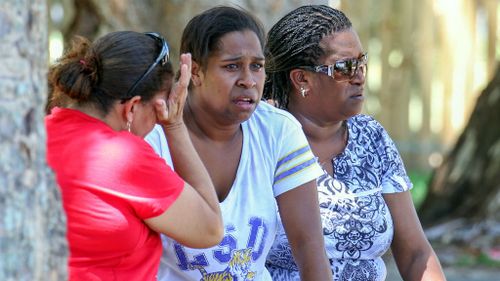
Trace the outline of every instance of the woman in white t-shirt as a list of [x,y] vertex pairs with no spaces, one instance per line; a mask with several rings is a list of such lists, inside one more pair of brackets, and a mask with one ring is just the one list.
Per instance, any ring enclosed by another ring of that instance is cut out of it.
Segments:
[[[165,258],[160,267],[159,280],[272,280],[265,267],[266,257],[275,238],[279,210],[299,268],[302,280],[321,281],[331,280],[331,271],[324,250],[315,181],[322,174],[298,122],[287,112],[273,107],[264,102],[260,102],[265,78],[263,49],[264,33],[259,23],[248,13],[240,9],[228,7],[216,7],[199,14],[188,23],[183,33],[180,52],[193,54],[192,73],[190,89],[184,112],[184,120],[194,145],[209,173],[214,183],[219,200],[224,222],[225,234],[220,245],[206,249],[195,249],[184,246],[183,242],[165,237],[164,242]],[[147,138],[157,152],[169,161],[168,145],[161,128],[157,127]]]

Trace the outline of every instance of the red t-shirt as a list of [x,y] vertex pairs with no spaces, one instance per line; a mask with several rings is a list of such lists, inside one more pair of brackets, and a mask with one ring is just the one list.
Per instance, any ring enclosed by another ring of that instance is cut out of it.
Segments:
[[183,188],[184,182],[153,150],[143,139],[125,131],[117,132],[101,121],[76,110],[56,108],[45,118],[47,133],[47,162],[56,173],[57,181],[62,193],[63,204],[67,218],[67,237],[69,244],[70,256],[68,260],[70,280],[155,280],[162,251],[160,235],[148,227],[142,220],[160,215],[176,200]]

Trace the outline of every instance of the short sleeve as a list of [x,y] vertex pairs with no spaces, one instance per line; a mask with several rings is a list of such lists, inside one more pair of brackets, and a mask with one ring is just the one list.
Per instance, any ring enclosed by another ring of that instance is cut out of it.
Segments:
[[411,189],[413,186],[407,174],[401,157],[394,143],[384,128],[378,122],[374,120],[377,128],[380,134],[380,138],[378,146],[378,152],[381,157],[382,173],[382,177],[381,184],[383,193],[390,193],[403,192]]
[[292,116],[286,118],[277,142],[280,148],[276,150],[278,153],[274,183],[274,194],[277,196],[283,193],[317,178],[322,174],[322,170],[312,152],[300,125]]

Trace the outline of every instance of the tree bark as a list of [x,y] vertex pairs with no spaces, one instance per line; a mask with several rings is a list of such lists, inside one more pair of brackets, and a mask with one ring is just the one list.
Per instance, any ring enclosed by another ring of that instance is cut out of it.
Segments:
[[48,62],[47,43],[47,8],[45,0],[3,0],[0,6],[0,36],[1,40],[0,65],[0,218],[0,280],[66,280],[66,260],[65,221],[60,201],[60,197],[52,175],[45,163],[45,137],[43,104],[47,93],[46,71]]
[[165,36],[170,46],[171,56],[174,67],[178,62],[179,47],[182,31],[189,20],[197,14],[209,8],[220,5],[240,6],[254,14],[258,19],[262,20],[266,31],[284,14],[301,5],[308,4],[328,4],[327,0],[277,0],[265,2],[258,0],[242,0],[238,1],[226,0],[209,0],[161,1],[153,1],[111,0],[107,1],[91,0],[62,0],[66,9],[65,14],[70,14],[71,18],[66,25],[62,27],[65,40],[69,40],[75,35],[81,35],[91,40],[109,32],[120,30],[132,30],[141,32],[148,31],[156,31]]
[[494,77],[478,98],[476,105],[468,123],[456,144],[440,167],[434,171],[430,184],[429,192],[419,211],[420,218],[425,225],[433,224],[461,217],[472,220],[487,220],[500,221],[500,93],[500,66]]

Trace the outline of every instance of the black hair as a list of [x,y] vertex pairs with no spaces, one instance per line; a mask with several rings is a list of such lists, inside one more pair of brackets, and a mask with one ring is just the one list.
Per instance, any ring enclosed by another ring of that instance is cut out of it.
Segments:
[[[131,98],[126,96],[129,89],[155,61],[161,50],[162,46],[153,38],[142,33],[130,31],[121,31],[107,34],[92,43],[84,37],[75,37],[70,48],[55,64],[50,67],[48,76],[50,95],[47,107],[47,111],[56,106],[65,106],[69,102],[75,102],[79,105],[93,105],[106,116],[115,101]],[[133,93],[140,96],[143,102],[150,101],[162,87],[167,86],[166,82],[172,82],[173,70],[170,63],[158,64],[137,87]]]
[[181,40],[180,53],[191,53],[193,61],[199,64],[203,70],[205,69],[208,58],[218,50],[221,37],[231,32],[249,30],[254,32],[257,36],[260,42],[262,50],[264,49],[265,39],[265,33],[261,23],[248,12],[240,8],[236,8],[225,6],[218,6],[207,10],[197,15],[190,20],[184,29]]
[[295,68],[302,66],[310,66],[318,64],[318,61],[325,53],[319,44],[324,37],[331,34],[352,28],[351,22],[343,12],[325,5],[306,5],[298,8],[292,11],[280,19],[270,30],[267,37],[267,41],[265,51],[266,64],[265,68],[267,76],[264,88],[264,93],[263,97],[266,99],[273,99],[280,108],[287,108],[288,104],[288,96],[292,89],[292,85],[289,76],[290,71]]

